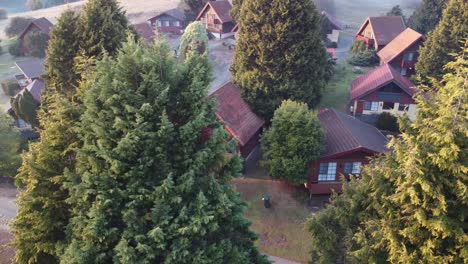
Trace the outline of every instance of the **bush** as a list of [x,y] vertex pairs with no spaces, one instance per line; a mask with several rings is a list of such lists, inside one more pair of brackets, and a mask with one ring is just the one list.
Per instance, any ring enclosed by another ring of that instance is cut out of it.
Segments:
[[379,63],[379,60],[374,50],[366,50],[362,52],[355,54],[351,54],[349,58],[348,59],[348,63],[355,66],[371,66],[375,65]]
[[12,78],[11,79],[7,79],[2,81],[0,84],[3,91],[5,95],[10,96],[14,96],[19,92],[21,88],[18,83],[16,79]]
[[20,44],[18,39],[14,39],[16,40],[13,40],[8,48],[9,53],[13,56],[16,57],[21,55],[20,48]]
[[5,30],[5,34],[10,37],[12,37],[17,36],[23,32],[30,23],[30,22],[34,20],[33,18],[25,17],[15,17],[13,18],[12,18],[9,24],[6,28]]
[[361,41],[355,41],[352,46],[350,52],[353,55],[359,54],[365,52],[367,50],[365,42]]
[[380,130],[383,130],[393,132],[400,132],[397,118],[391,114],[386,112],[384,112],[379,115],[376,123],[376,127]]
[[6,10],[4,9],[0,9],[0,20],[3,20],[8,18],[8,15]]

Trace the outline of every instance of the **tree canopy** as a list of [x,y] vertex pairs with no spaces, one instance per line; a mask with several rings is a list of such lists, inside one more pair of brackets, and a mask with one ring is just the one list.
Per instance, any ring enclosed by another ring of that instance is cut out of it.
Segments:
[[179,52],[179,58],[183,61],[187,57],[188,53],[194,52],[199,55],[203,54],[208,51],[208,35],[205,26],[201,22],[197,21],[189,24],[185,30],[182,36],[180,41]]
[[409,17],[408,22],[408,26],[413,29],[420,33],[425,35],[434,29],[442,18],[442,14],[446,4],[449,1],[445,0],[423,0],[417,10]]
[[0,178],[7,176],[14,176],[17,170],[21,163],[21,158],[18,152],[20,148],[20,134],[18,129],[12,125],[13,119],[8,115],[4,113],[0,113]]
[[25,88],[24,91],[15,96],[10,99],[10,104],[16,116],[29,124],[34,128],[40,127],[37,116],[37,109],[39,104],[34,98],[32,94]]

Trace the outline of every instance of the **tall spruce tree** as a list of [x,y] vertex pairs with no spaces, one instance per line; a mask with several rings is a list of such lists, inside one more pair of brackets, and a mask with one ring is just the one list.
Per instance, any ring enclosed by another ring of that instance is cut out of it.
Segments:
[[216,121],[213,102],[203,100],[201,105],[185,105],[186,109],[177,109],[170,98],[185,98],[184,90],[179,89],[181,84],[178,79],[187,74],[193,78],[183,80],[187,89],[195,90],[196,86],[206,97],[209,77],[207,57],[193,56],[206,66],[194,67],[202,70],[197,73],[185,71],[184,64],[181,73],[167,45],[159,43],[149,49],[145,48],[129,39],[115,60],[106,57],[97,64],[95,79],[91,80],[89,92],[84,100],[86,108],[81,126],[84,144],[78,157],[77,185],[73,185],[72,200],[76,205],[76,214],[72,222],[72,241],[62,259],[63,263],[260,263],[267,262],[256,250],[253,244],[255,237],[248,229],[249,223],[242,217],[243,205],[238,196],[229,185],[229,181],[240,172],[240,157],[228,155],[227,135],[220,123]]
[[17,117],[25,121],[29,124],[34,128],[40,127],[37,116],[37,111],[39,107],[39,103],[35,100],[33,96],[26,88],[23,92],[14,97],[10,99],[10,103],[13,110]]
[[233,20],[237,22],[239,19],[240,11],[243,1],[244,0],[232,0],[232,8],[230,12],[230,15]]
[[461,44],[468,38],[468,0],[449,0],[447,7],[444,12],[442,19],[433,32],[430,33],[426,42],[419,52],[420,53],[416,67],[417,73],[421,82],[428,84],[431,77],[440,80],[444,74],[444,65],[450,61],[451,61],[451,54],[459,52]]
[[442,18],[442,14],[446,4],[448,0],[423,0],[417,10],[412,14],[408,20],[409,27],[425,35],[434,29]]
[[[419,110],[416,123],[401,122],[404,133],[390,143],[391,152],[375,161],[374,164],[364,170],[361,180],[345,186],[343,195],[335,199],[332,205],[311,219],[310,225],[315,245],[323,245],[312,249],[313,262],[329,263],[322,257],[332,258],[330,248],[345,249],[341,257],[347,259],[347,263],[375,262],[380,263],[463,263],[468,261],[468,251],[466,247],[468,240],[466,225],[468,208],[467,192],[468,158],[467,152],[468,146],[468,44],[456,61],[448,63],[446,67],[449,71],[441,81],[435,81],[427,93],[417,98]],[[326,239],[325,234],[334,234]]]
[[320,21],[321,17],[312,1],[308,0],[251,0],[243,3],[240,12],[239,23],[240,31],[233,64],[231,68],[234,82],[241,87],[243,96],[249,103],[255,112],[268,119],[272,117],[275,109],[286,99],[299,100],[305,102],[311,107],[315,107],[320,100],[325,83],[325,67],[327,60],[327,54],[321,38],[320,27]]

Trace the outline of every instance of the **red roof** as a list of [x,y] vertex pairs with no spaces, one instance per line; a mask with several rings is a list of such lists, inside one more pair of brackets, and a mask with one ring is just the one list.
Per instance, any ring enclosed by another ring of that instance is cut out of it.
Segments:
[[216,14],[221,23],[231,22],[233,21],[230,15],[230,11],[232,8],[232,6],[229,1],[209,1],[198,15],[196,20],[199,20],[204,13],[205,13],[208,8],[212,8],[213,10]]
[[152,43],[153,42],[154,42],[156,36],[152,28],[147,22],[133,25],[138,34],[148,42]]
[[351,116],[333,109],[321,109],[318,115],[319,121],[325,132],[325,138],[326,144],[324,153],[321,158],[356,150],[363,150],[376,153],[383,153],[388,150],[386,147],[388,140],[378,129]]
[[381,17],[368,17],[359,30],[357,34],[359,36],[366,26],[370,23],[374,36],[375,40],[379,46],[388,44],[391,41],[407,28],[404,22],[403,17],[399,16],[383,16]]
[[407,28],[381,50],[377,54],[383,63],[390,63],[394,59],[404,52],[408,48],[418,41],[424,38],[423,35],[417,32],[410,28]]
[[354,80],[351,84],[351,100],[354,100],[366,95],[392,82],[399,86],[400,88],[411,96],[415,94],[414,84],[407,78],[403,76],[396,70],[388,64],[384,64],[369,72],[360,76]]
[[244,146],[259,130],[263,128],[265,121],[254,113],[246,102],[242,98],[240,89],[231,82],[228,82],[209,96],[211,98],[215,98],[218,104],[216,114],[220,120],[224,122],[228,129],[237,140],[241,146]]

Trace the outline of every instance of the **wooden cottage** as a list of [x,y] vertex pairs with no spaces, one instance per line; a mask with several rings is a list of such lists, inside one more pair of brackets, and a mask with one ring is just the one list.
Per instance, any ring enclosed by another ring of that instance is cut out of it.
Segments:
[[416,119],[417,107],[413,97],[416,92],[414,85],[409,79],[401,75],[400,72],[388,64],[384,64],[366,74],[360,76],[351,83],[351,90],[350,113],[354,116],[369,123],[373,123],[377,120],[377,116],[383,112],[388,112],[397,115],[401,115],[406,114],[412,120]]
[[29,25],[25,28],[18,38],[19,42],[19,52],[21,56],[30,56],[32,53],[35,47],[33,47],[32,38],[34,36],[40,35],[44,35],[48,39],[50,36],[50,32],[53,26],[53,25],[50,21],[43,17],[31,21]]
[[369,163],[369,158],[387,151],[386,145],[389,141],[378,129],[344,113],[339,112],[333,109],[321,109],[318,115],[319,121],[325,133],[325,150],[320,159],[310,164],[310,175],[307,184],[307,188],[311,194],[330,194],[334,191],[340,193],[342,189],[341,175],[348,179],[350,175],[354,175],[358,176],[361,172],[361,167]]
[[356,41],[365,41],[367,49],[374,49],[379,52],[383,48],[402,32],[406,29],[403,17],[399,16],[383,16],[381,17],[368,17],[358,31],[356,35]]
[[204,24],[208,31],[212,33],[214,37],[221,39],[235,35],[232,31],[235,26],[234,22],[229,14],[232,7],[229,1],[209,1],[204,7],[198,15],[196,20],[201,22]]
[[186,27],[185,17],[184,12],[178,9],[170,9],[153,17],[148,20],[153,29],[160,33],[169,33],[182,34]]
[[407,28],[381,50],[377,54],[380,60],[380,64],[389,64],[400,72],[404,76],[409,76],[415,73],[415,65],[419,56],[418,51],[423,44],[425,40],[424,36],[410,28]]
[[217,101],[218,106],[217,107],[216,115],[220,121],[224,122],[226,131],[230,134],[232,138],[236,139],[238,143],[237,152],[241,154],[242,157],[247,158],[252,151],[259,143],[259,138],[265,124],[264,120],[256,115],[250,108],[248,104],[242,98],[240,89],[231,82],[228,82],[209,96]]

